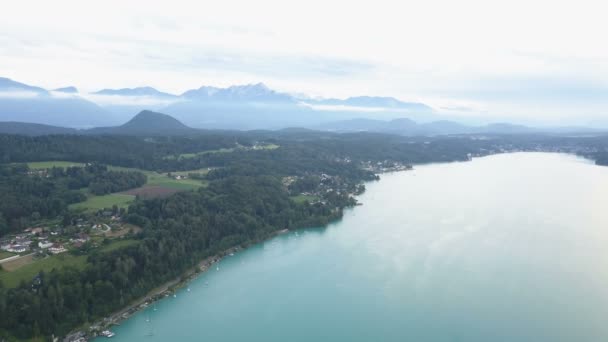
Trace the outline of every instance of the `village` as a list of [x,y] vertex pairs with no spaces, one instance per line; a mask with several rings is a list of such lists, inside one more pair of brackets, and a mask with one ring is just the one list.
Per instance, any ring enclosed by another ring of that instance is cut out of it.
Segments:
[[[116,209],[114,210],[102,210],[94,214],[84,214],[72,218],[69,222],[43,221],[18,233],[4,236],[0,239],[0,280],[9,285],[13,285],[23,282],[27,283],[33,282],[40,271],[49,271],[56,266],[71,265],[70,261],[75,260],[86,262],[83,258],[89,251],[97,249],[106,250],[131,241],[130,237],[142,230],[139,227],[123,222],[122,215],[125,211]],[[64,254],[74,258],[58,258]]]

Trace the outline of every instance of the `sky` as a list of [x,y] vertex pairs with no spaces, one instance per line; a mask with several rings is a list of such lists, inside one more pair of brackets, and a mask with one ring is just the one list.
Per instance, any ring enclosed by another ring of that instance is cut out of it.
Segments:
[[37,1],[21,0],[4,3],[0,12],[0,76],[47,88],[75,86],[85,92],[108,88],[151,86],[163,91],[178,93],[205,85],[223,86],[262,82],[276,90],[316,97],[344,97],[360,95],[392,96],[405,101],[420,101],[450,115],[539,124],[608,124],[608,46],[605,42],[607,5],[599,1],[434,1],[326,1],[283,1],[267,0],[245,1],[115,1],[111,0],[67,1]]

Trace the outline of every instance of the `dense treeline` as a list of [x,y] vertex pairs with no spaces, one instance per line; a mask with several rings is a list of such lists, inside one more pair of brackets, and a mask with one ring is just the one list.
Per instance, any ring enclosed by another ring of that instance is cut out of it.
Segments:
[[146,183],[146,177],[142,172],[128,171],[107,171],[96,176],[88,186],[90,192],[96,195],[102,195],[126,190],[142,186]]
[[35,221],[41,218],[53,218],[67,211],[67,205],[85,200],[86,196],[82,192],[75,190],[71,190],[66,186],[50,178],[27,175],[28,170],[26,165],[0,165],[0,218],[0,236],[10,231],[14,231],[26,228],[30,221]]
[[173,165],[178,164],[177,160],[165,157],[185,153],[196,153],[202,151],[234,147],[237,143],[244,146],[250,146],[251,142],[247,137],[230,134],[209,133],[190,137],[155,137],[151,138],[122,136],[91,136],[69,135],[55,135],[31,137],[27,136],[0,134],[0,163],[28,162],[54,160],[66,160],[85,163],[94,161],[105,164],[153,170],[154,169],[162,169],[171,170]]
[[[225,132],[186,137],[156,137],[152,138],[121,136],[95,136],[57,135],[33,137],[0,134],[0,163],[54,160],[67,160],[77,162],[96,162],[112,165],[162,171],[194,170],[206,166],[225,166],[244,159],[251,160],[258,158],[281,161],[292,159],[302,162],[348,158],[354,161],[379,161],[390,160],[411,163],[464,160],[468,153],[492,144],[491,141],[470,139],[466,137],[457,137],[417,138],[370,133],[339,134],[316,132],[303,132],[291,134],[284,132]],[[175,158],[181,154],[192,153],[240,146],[252,146],[257,140],[282,146],[274,150],[250,150],[238,149],[230,153],[213,153],[201,154],[191,158]]]
[[146,183],[146,177],[143,173],[134,171],[109,171],[106,165],[90,164],[83,167],[53,168],[46,170],[29,170],[26,164],[0,164],[0,236],[10,231],[16,231],[27,227],[30,223],[46,218],[54,218],[67,213],[69,204],[85,201],[87,195],[80,189],[88,187],[90,192],[95,195],[101,195],[125,190],[141,186]]

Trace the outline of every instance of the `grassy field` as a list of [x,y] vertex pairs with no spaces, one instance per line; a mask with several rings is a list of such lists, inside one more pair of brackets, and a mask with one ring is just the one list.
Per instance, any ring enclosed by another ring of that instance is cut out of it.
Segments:
[[[202,152],[192,153],[187,153],[181,154],[177,156],[177,159],[187,159],[194,158],[201,155],[217,153],[229,153],[234,151],[239,148],[237,147],[233,147],[235,148],[223,148],[215,150],[201,151]],[[176,156],[172,155],[170,155],[163,158],[167,159],[176,159]]]
[[206,185],[202,181],[193,179],[186,179],[178,180],[169,177],[165,174],[161,174],[154,172],[146,172],[148,179],[146,185],[159,186],[182,190],[189,190],[198,188]]
[[11,272],[0,272],[0,279],[6,287],[14,287],[18,286],[21,280],[29,282],[41,271],[49,272],[56,267],[58,269],[63,267],[72,266],[82,270],[86,265],[86,256],[75,256],[65,253],[57,255],[51,256],[43,259],[37,260],[27,265],[21,267]]
[[14,256],[15,254],[8,252],[4,251],[0,251],[0,260]]
[[[182,191],[191,190],[208,185],[205,181],[190,179],[177,180],[166,175],[151,171],[143,170],[139,169],[114,166],[108,166],[109,170],[122,171],[138,171],[144,173],[147,177],[147,182],[145,186],[155,186]],[[89,210],[93,211],[105,208],[112,208],[113,205],[126,208],[130,203],[134,201],[135,196],[122,193],[116,193],[100,196],[93,196],[88,193],[88,188],[80,189],[89,196],[87,200],[83,202],[70,205],[69,208],[75,210]],[[27,165],[32,169],[45,169],[55,167],[84,166],[84,164],[65,161],[47,161],[45,162],[32,162]],[[194,170],[198,173],[209,172],[205,169],[200,170]],[[187,175],[188,171],[175,173],[181,175]],[[231,149],[223,149],[214,151],[215,153],[229,150]]]
[[[202,151],[197,153],[187,153],[181,154],[176,158],[181,159],[185,159],[194,158],[198,156],[209,154],[218,153],[229,153],[233,152],[237,150],[252,150],[252,148],[247,147],[240,145],[239,146],[230,148],[224,148],[213,150]],[[256,146],[255,150],[270,150],[275,149],[281,146],[274,144],[267,144],[265,145],[260,145]],[[164,157],[166,159],[175,159],[177,156],[172,155]]]
[[124,240],[114,241],[108,245],[102,247],[100,251],[103,252],[108,252],[122,248],[133,245],[137,244],[140,242],[138,240],[134,240],[128,239],[129,240]]
[[268,144],[266,145],[258,146],[257,149],[271,150],[279,148],[281,146],[274,144]]
[[[112,170],[121,171],[138,171],[144,173],[147,177],[147,181],[146,185],[151,186],[162,186],[175,189],[184,190],[189,190],[198,188],[206,185],[202,181],[191,179],[182,180],[178,180],[168,177],[166,173],[161,174],[161,173],[133,168],[127,168],[121,167],[112,166],[108,167]],[[188,171],[185,171],[187,175]],[[180,173],[174,173],[177,174],[182,174]]]
[[294,201],[298,203],[302,203],[306,201],[311,202],[318,201],[319,199],[319,197],[318,196],[306,195],[298,195],[296,196],[291,196],[290,198]]
[[130,195],[122,194],[107,194],[109,195],[97,196],[93,196],[89,197],[86,201],[72,204],[68,207],[71,209],[78,210],[86,209],[91,210],[97,210],[107,208],[112,208],[113,205],[116,205],[120,208],[126,208],[130,203],[134,201],[135,197]]
[[178,171],[172,172],[171,171],[172,175],[176,175],[187,176],[192,173],[194,174],[198,174],[205,175],[209,173],[211,171],[207,168],[204,168],[200,169],[183,171]]
[[28,167],[31,169],[47,169],[55,167],[60,167],[65,168],[73,166],[77,166],[81,167],[85,165],[82,163],[75,162],[61,161],[46,161],[44,162],[31,162],[27,163]]
[[13,271],[24,266],[33,262],[33,255],[29,254],[13,260],[5,262],[2,264],[2,268],[7,271]]

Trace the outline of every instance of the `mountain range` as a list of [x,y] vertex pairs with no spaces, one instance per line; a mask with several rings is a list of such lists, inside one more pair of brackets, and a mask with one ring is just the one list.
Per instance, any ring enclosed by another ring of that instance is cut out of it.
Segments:
[[79,129],[63,127],[32,123],[14,122],[0,122],[0,133],[9,134],[17,134],[34,136],[56,134],[102,135],[114,135],[151,136],[164,135],[168,136],[185,135],[199,133],[203,131],[198,129],[188,127],[178,120],[168,115],[151,111],[145,110],[139,113],[125,123],[119,126],[99,127],[87,129]]
[[[182,134],[195,128],[248,130],[255,129],[277,129],[296,127],[339,132],[367,131],[411,135],[465,134],[486,133],[521,133],[544,132],[566,133],[573,132],[598,132],[599,130],[582,127],[556,127],[541,129],[507,123],[471,126],[443,118],[430,107],[422,103],[406,102],[390,97],[357,96],[344,99],[313,99],[300,97],[272,90],[262,83],[230,86],[225,88],[206,86],[186,91],[178,95],[160,91],[151,87],[104,89],[90,93],[81,93],[77,88],[70,86],[50,90],[0,77],[0,119],[3,123],[3,132],[18,132],[22,129],[34,134],[42,132],[67,133],[71,132],[82,133],[90,129],[88,133],[147,134],[153,128],[138,119],[142,113],[147,113],[144,118],[151,119],[150,113],[161,112],[171,116],[152,121],[161,125],[155,128],[172,128],[164,133]],[[120,126],[137,112],[141,112],[132,123]],[[148,127],[146,131],[138,132],[139,127]],[[26,127],[24,123],[39,124]]]
[[104,89],[89,93],[81,93],[77,88],[70,86],[49,90],[14,81],[7,78],[0,78],[0,121],[30,122],[49,125],[82,128],[117,125],[141,110],[147,109],[167,113],[193,127],[228,129],[278,129],[286,127],[299,126],[307,127],[326,122],[350,119],[360,116],[362,110],[375,118],[388,119],[406,116],[419,120],[430,120],[436,116],[433,110],[424,104],[404,102],[393,98],[364,96],[342,99],[307,99],[272,90],[262,83],[243,85],[235,85],[225,88],[206,86],[186,91],[178,95],[160,91],[151,87],[145,87],[114,89]]
[[[364,119],[355,119],[333,122],[313,127],[318,131],[329,131],[342,133],[355,132],[372,132],[411,136],[426,136],[472,134],[515,134],[538,133],[570,134],[575,133],[602,133],[602,131],[592,131],[574,127],[555,128],[551,130],[501,123],[479,126],[469,126],[449,121],[436,121],[428,123],[418,123],[405,117],[388,121]],[[28,135],[33,136],[55,134],[102,135],[160,136],[181,136],[198,134],[209,131],[190,127],[175,118],[166,114],[145,110],[139,113],[122,125],[84,129],[78,129],[33,123],[13,122],[0,122],[0,133]],[[297,131],[313,131],[306,128],[286,128],[282,130]]]

